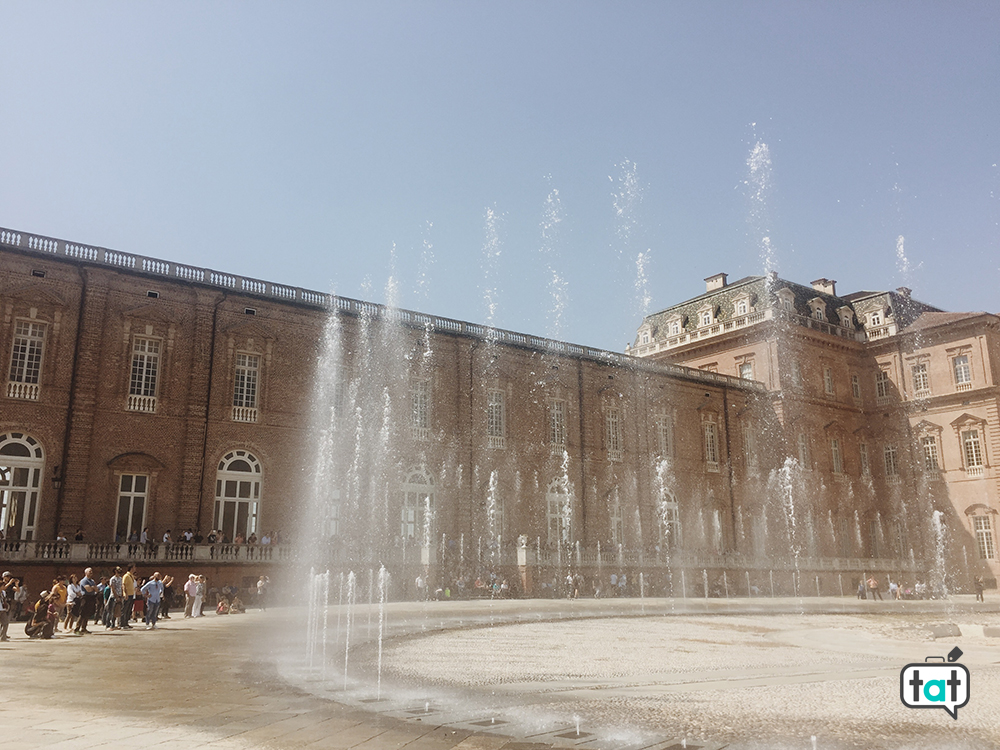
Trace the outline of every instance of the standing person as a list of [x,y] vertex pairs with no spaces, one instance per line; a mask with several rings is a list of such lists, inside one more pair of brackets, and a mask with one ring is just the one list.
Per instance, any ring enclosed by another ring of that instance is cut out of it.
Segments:
[[67,582],[65,577],[61,577],[53,580],[53,585],[49,594],[50,601],[54,593],[55,597],[55,604],[57,611],[57,620],[62,618],[66,609],[68,593]]
[[207,578],[203,575],[199,575],[196,581],[195,596],[192,611],[192,617],[203,617],[202,610],[207,588]]
[[14,607],[11,616],[11,620],[15,621],[19,620],[25,609],[25,604],[28,600],[29,593],[26,585],[18,578],[18,584],[19,588],[14,595]]
[[74,632],[81,634],[89,634],[90,632],[87,627],[89,621],[94,615],[96,611],[98,590],[97,583],[92,577],[93,573],[93,569],[89,567],[84,570],[85,575],[80,581],[80,587],[82,590],[82,607],[79,620],[77,624]]
[[164,589],[163,594],[160,615],[161,619],[170,619],[169,614],[169,610],[173,603],[173,586],[174,580],[172,576],[167,573],[162,580]]
[[184,584],[183,589],[185,597],[185,604],[184,617],[189,618],[193,616],[193,609],[197,587],[197,576],[190,573],[188,581]]
[[108,629],[113,630],[118,629],[122,610],[125,601],[123,580],[121,567],[116,567],[113,575],[110,579],[108,585],[109,596],[106,603],[105,618],[105,625]]
[[267,576],[261,575],[257,583],[257,602],[259,609],[263,611],[266,607],[266,594],[269,581]]
[[979,575],[974,578],[974,585],[976,596],[976,602],[984,602],[984,588],[985,588],[983,575]]
[[866,590],[866,586],[865,579],[861,578],[859,581],[857,593],[857,598],[860,600],[865,600],[867,597]]
[[898,583],[894,581],[890,581],[889,590],[891,599],[898,600],[900,599],[900,592]]
[[156,622],[164,591],[163,583],[160,579],[160,572],[154,572],[153,576],[142,586],[140,590],[146,601],[145,606],[145,612],[146,630],[156,629]]
[[873,574],[868,580],[868,588],[872,593],[872,597],[873,601],[876,599],[884,601],[879,589],[879,583],[877,579]]
[[[74,628],[74,624],[81,614],[83,604],[82,595],[83,591],[75,574],[71,574],[66,589],[65,617],[63,621],[63,628],[64,632],[68,632]],[[55,586],[52,592],[55,593]]]
[[150,540],[149,527],[144,527],[141,533],[140,538],[140,544],[144,545],[148,544]]
[[123,629],[131,629],[130,620],[136,595],[136,583],[135,576],[137,567],[133,564],[123,576],[123,591],[124,597],[120,622],[119,627]]
[[0,581],[0,642],[4,642],[9,641],[8,631],[9,623],[11,618],[14,600],[15,595],[20,592],[20,586],[17,580],[13,578],[11,572],[4,572]]

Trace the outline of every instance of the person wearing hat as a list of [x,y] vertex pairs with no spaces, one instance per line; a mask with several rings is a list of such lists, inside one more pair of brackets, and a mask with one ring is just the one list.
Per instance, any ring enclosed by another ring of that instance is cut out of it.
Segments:
[[4,642],[9,641],[8,630],[15,594],[20,590],[19,582],[15,579],[9,571],[5,571],[0,580],[0,642]]
[[184,584],[183,589],[185,596],[185,604],[184,617],[189,618],[193,616],[193,607],[197,590],[197,576],[192,573],[189,577],[188,581]]
[[35,604],[33,616],[25,626],[25,633],[30,637],[40,637],[44,639],[51,639],[55,631],[55,625],[58,619],[58,615],[56,603],[58,594],[52,594],[48,591],[42,591],[39,596],[39,600]]

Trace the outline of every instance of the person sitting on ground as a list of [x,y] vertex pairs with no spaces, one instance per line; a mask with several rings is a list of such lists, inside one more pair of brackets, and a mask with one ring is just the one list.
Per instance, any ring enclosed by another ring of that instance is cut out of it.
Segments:
[[52,639],[58,620],[57,607],[53,595],[48,591],[41,591],[39,600],[35,604],[33,615],[25,627],[25,633],[31,638],[39,637],[45,639]]
[[229,614],[230,610],[230,605],[228,600],[224,597],[220,597],[216,610],[217,614],[222,615]]
[[246,612],[245,606],[238,596],[234,596],[229,608],[230,614],[241,614]]

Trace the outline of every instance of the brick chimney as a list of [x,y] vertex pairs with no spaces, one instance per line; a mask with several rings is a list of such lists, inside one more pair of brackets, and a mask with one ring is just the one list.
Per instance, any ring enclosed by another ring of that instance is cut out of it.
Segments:
[[706,292],[711,292],[726,287],[727,283],[727,274],[723,273],[719,273],[705,279],[706,285]]
[[824,278],[811,281],[812,288],[817,291],[831,295],[836,297],[836,292],[835,288],[836,282],[835,280],[831,280]]

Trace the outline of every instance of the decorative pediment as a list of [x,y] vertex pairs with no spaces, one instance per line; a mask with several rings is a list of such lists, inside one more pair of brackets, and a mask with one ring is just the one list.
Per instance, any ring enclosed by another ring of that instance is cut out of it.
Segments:
[[926,420],[923,420],[913,427],[913,431],[918,435],[939,434],[943,431],[942,427]]
[[124,473],[147,474],[155,473],[165,468],[161,462],[149,454],[141,453],[126,453],[117,456],[108,462],[108,466],[115,472]]
[[853,433],[856,436],[861,439],[865,439],[870,440],[874,438],[873,432],[868,425],[862,425],[862,426],[854,430]]
[[225,334],[232,338],[251,338],[266,341],[273,341],[277,338],[273,331],[269,327],[254,320],[249,320],[233,325],[225,329]]
[[824,432],[831,434],[846,434],[847,430],[843,424],[843,423],[838,420],[832,420],[823,426]]
[[990,514],[997,515],[998,511],[982,503],[976,503],[969,506],[964,510],[964,514],[968,516],[978,516]]
[[157,322],[165,324],[172,324],[176,322],[176,317],[171,315],[160,306],[154,305],[144,305],[122,312],[125,318]]
[[33,306],[46,305],[58,307],[65,307],[67,302],[60,296],[42,286],[31,284],[27,284],[4,291],[0,293],[0,297],[7,298],[18,299],[29,303]]
[[951,426],[957,429],[970,426],[980,426],[985,425],[986,420],[964,412],[961,416],[951,422]]

